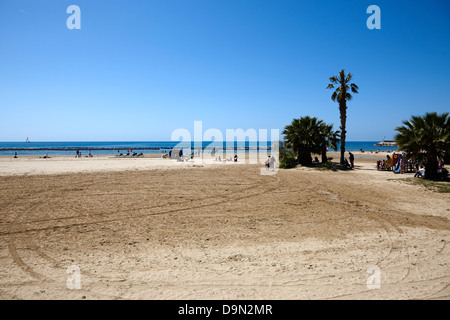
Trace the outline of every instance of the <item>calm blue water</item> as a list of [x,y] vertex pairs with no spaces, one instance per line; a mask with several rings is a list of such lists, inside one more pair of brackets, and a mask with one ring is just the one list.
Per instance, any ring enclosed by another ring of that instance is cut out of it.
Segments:
[[[248,150],[248,152],[257,152],[256,147],[261,147],[266,148],[271,146],[271,142],[233,142],[229,143],[223,142],[205,142],[201,143],[170,141],[151,141],[147,142],[139,141],[101,142],[32,142],[28,143],[22,142],[0,142],[0,148],[28,148],[31,150],[18,150],[17,155],[43,155],[47,154],[52,155],[75,155],[77,150],[32,150],[32,148],[81,148],[85,149],[108,148],[113,148],[113,150],[91,150],[91,155],[106,155],[111,154],[126,153],[129,148],[134,152],[152,153],[167,152],[175,147],[192,148],[198,148],[200,144],[204,148],[214,148],[233,147],[242,148],[247,147],[256,150]],[[17,151],[9,150],[0,150],[0,155],[13,155]],[[81,150],[82,155],[87,155],[90,150]],[[142,148],[160,148],[160,150],[154,150],[144,149]],[[211,152],[211,150],[204,152]]]
[[[159,150],[145,150],[140,148],[154,147],[161,148],[161,152],[167,152],[181,142],[173,141],[153,141],[145,142],[139,141],[135,142],[131,141],[126,142],[123,141],[119,142],[33,142],[29,143],[21,142],[0,142],[0,148],[94,148],[114,148],[114,150],[92,150],[91,153],[95,155],[117,154],[119,149],[121,153],[131,148],[133,152],[154,153],[159,153]],[[373,146],[380,141],[346,141],[346,151],[358,151],[362,149],[365,151],[395,151],[398,147],[383,147]],[[41,155],[48,154],[75,155],[76,151],[33,150],[17,151],[18,155]],[[256,148],[257,146],[264,147],[271,146],[271,142],[250,142],[234,142],[235,147],[244,147]],[[226,142],[203,142],[202,147],[215,147],[217,148],[226,146]],[[14,155],[14,151],[0,151],[0,155]],[[185,142],[181,144],[187,148],[194,147],[194,143]],[[83,150],[81,155],[87,155],[89,151]],[[247,152],[258,152],[255,150],[250,150]],[[231,141],[231,147],[233,144]]]

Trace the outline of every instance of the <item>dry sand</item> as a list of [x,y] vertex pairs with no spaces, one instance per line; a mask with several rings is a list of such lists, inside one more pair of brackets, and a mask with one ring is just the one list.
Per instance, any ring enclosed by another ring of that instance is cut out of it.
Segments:
[[[117,159],[110,157],[83,159],[56,157],[48,159],[2,157],[0,164],[0,298],[5,299],[357,299],[448,299],[450,295],[450,221],[450,196],[428,190],[421,186],[408,184],[401,180],[413,174],[398,175],[377,171],[374,159],[355,159],[356,169],[351,171],[332,171],[303,167],[280,171],[271,175],[261,175],[261,164],[218,163],[210,159],[206,163],[180,162],[162,159]],[[67,288],[68,270],[70,266],[78,266],[81,277],[81,289]],[[371,289],[367,286],[368,270],[374,266],[380,270],[380,289]],[[385,158],[385,154],[354,154],[357,156]]]

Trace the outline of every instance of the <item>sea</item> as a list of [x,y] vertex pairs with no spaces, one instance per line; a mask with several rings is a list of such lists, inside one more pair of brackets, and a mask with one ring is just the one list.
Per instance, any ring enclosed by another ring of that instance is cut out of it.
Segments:
[[[92,155],[112,155],[120,153],[125,153],[130,149],[134,152],[141,153],[167,153],[174,148],[182,148],[187,151],[189,148],[198,149],[200,145],[203,152],[213,152],[226,147],[241,152],[262,152],[266,153],[271,146],[272,142],[262,141],[252,141],[216,142],[212,141],[192,142],[166,141],[103,141],[89,142],[85,141],[59,142],[44,142],[33,141],[29,142],[0,142],[0,156],[7,156],[14,155],[17,151],[17,155],[75,155],[77,150],[86,156],[90,151]],[[380,141],[346,141],[346,151],[385,151],[392,152],[397,151],[397,147],[392,147],[374,146]],[[328,150],[331,151],[340,151],[339,143],[337,150]]]

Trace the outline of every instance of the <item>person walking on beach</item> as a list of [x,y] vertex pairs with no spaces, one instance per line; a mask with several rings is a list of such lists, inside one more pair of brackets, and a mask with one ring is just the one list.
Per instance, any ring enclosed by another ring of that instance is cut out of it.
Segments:
[[275,160],[274,156],[271,156],[270,159],[270,165],[269,163],[271,170],[272,168],[272,172],[273,170],[274,172]]
[[353,170],[354,167],[354,156],[349,150],[349,154],[350,166]]

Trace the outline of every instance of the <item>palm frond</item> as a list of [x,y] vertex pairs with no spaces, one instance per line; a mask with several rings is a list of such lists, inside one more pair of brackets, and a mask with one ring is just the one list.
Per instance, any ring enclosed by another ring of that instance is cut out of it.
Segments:
[[346,83],[350,82],[352,78],[352,74],[350,73],[348,73],[346,79]]
[[335,93],[334,91],[331,97],[332,100],[335,101],[336,101],[337,94],[336,90]]
[[339,82],[336,76],[331,76],[329,79],[329,81],[335,84]]

